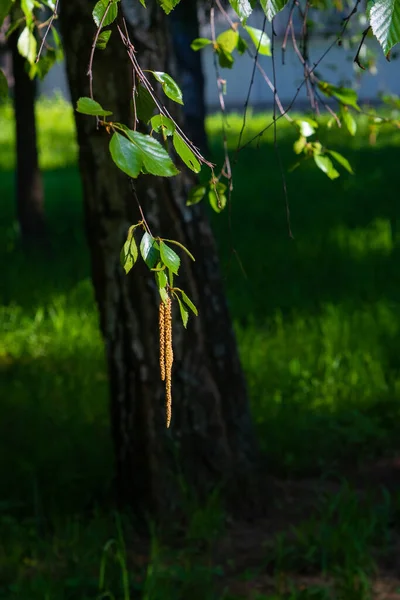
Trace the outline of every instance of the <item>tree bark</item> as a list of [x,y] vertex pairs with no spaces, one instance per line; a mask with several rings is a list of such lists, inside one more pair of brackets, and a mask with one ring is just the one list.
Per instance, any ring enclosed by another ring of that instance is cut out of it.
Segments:
[[26,243],[35,243],[44,239],[46,230],[45,223],[43,186],[41,173],[38,162],[36,123],[35,118],[35,100],[36,88],[35,81],[30,79],[25,69],[26,61],[20,54],[17,47],[18,38],[21,33],[18,29],[9,37],[9,43],[12,54],[13,73],[14,83],[13,98],[16,128],[16,191],[17,213],[22,239]]
[[[184,174],[170,179],[140,176],[136,184],[137,193],[153,234],[178,240],[189,248],[197,258],[194,264],[183,252],[179,283],[199,308],[199,317],[190,319],[187,331],[183,328],[174,305],[174,324],[173,411],[171,429],[165,429],[164,388],[160,380],[158,358],[158,294],[153,277],[140,260],[127,277],[119,263],[120,250],[129,225],[141,220],[128,177],[119,171],[112,161],[108,150],[109,138],[104,130],[97,130],[95,119],[76,113],[76,120],[84,195],[86,226],[91,255],[93,280],[105,342],[110,386],[110,411],[116,462],[116,478],[118,497],[139,513],[151,513],[161,516],[179,508],[182,477],[202,498],[218,485],[222,485],[231,506],[238,506],[251,496],[250,487],[257,459],[257,454],[244,381],[220,277],[216,249],[209,224],[202,207],[186,208],[187,187],[194,182]],[[112,120],[132,124],[131,99],[131,67],[115,28],[105,51],[96,53],[93,68],[94,97],[104,108],[113,111]],[[71,94],[74,104],[80,96],[89,96],[88,62],[95,29],[91,16],[92,2],[69,0],[63,3],[60,16]],[[169,46],[164,16],[155,4],[149,1],[145,10],[135,1],[130,16],[134,45],[142,67],[169,72]]]

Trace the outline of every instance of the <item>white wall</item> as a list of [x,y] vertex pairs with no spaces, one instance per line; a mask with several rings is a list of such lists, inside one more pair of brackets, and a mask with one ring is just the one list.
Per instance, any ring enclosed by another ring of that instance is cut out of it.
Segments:
[[[352,62],[356,50],[349,51],[342,47],[335,45],[318,67],[316,71],[321,78],[334,84],[355,85],[361,100],[375,101],[379,92],[392,93],[400,95],[399,59],[394,59],[389,63],[376,43],[369,40],[368,44],[377,51],[378,67],[377,75],[362,71]],[[283,39],[279,36],[275,41],[276,57],[277,89],[284,106],[288,105],[304,77],[302,67],[289,42],[284,65],[282,65],[280,47]],[[250,82],[253,63],[247,55],[238,56],[232,69],[221,69],[221,76],[227,81],[227,92],[225,103],[230,108],[241,108],[244,104]],[[206,103],[209,111],[216,110],[219,106],[215,73],[211,47],[201,50],[206,83]],[[51,95],[55,89],[59,89],[68,98],[68,90],[65,73],[65,66],[61,64],[54,67],[41,85],[39,90],[46,95]],[[251,96],[251,104],[258,108],[271,106],[273,99],[272,93],[257,70]],[[310,62],[317,62],[334,38],[324,39],[320,37],[310,41]],[[272,61],[270,57],[259,57],[259,61],[272,81]],[[261,29],[264,15],[255,12],[250,19],[248,24]],[[306,89],[304,85],[298,96],[298,103],[307,102]],[[205,25],[202,29],[201,36],[211,38],[209,25]],[[227,28],[226,23],[217,22],[217,34]],[[278,30],[282,31],[282,23]]]

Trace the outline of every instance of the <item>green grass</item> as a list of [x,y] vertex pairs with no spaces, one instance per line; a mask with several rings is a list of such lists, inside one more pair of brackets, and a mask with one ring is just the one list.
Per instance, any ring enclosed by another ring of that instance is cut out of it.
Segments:
[[[218,216],[211,215],[218,242],[224,279],[249,389],[252,410],[268,474],[296,478],[334,474],[399,452],[400,366],[400,319],[398,165],[399,133],[385,126],[372,147],[368,142],[367,118],[359,117],[359,136],[354,138],[323,126],[319,138],[348,157],[357,175],[344,174],[332,183],[310,163],[290,173],[286,172],[295,159],[292,149],[296,134],[284,120],[279,121],[278,139],[287,181],[294,241],[288,237],[282,179],[273,146],[273,130],[266,132],[258,148],[254,145],[241,152],[234,166],[234,189],[231,208]],[[0,108],[0,191],[2,202],[0,221],[2,276],[0,318],[0,366],[2,382],[0,434],[0,597],[9,600],[96,598],[110,589],[116,598],[142,597],[148,600],[236,598],[245,596],[229,592],[228,567],[214,561],[216,540],[224,531],[224,516],[216,496],[203,508],[188,500],[187,536],[181,549],[165,548],[155,534],[150,550],[139,546],[129,519],[108,514],[107,507],[112,487],[112,453],[108,423],[106,369],[90,277],[88,254],[82,227],[81,189],[76,164],[72,109],[59,100],[38,103],[40,162],[45,174],[46,210],[52,233],[52,252],[44,259],[40,254],[24,255],[20,249],[13,206],[13,124],[10,106]],[[372,598],[371,583],[382,556],[390,555],[394,532],[399,525],[400,500],[385,493],[359,501],[359,492],[346,485],[318,499],[310,516],[307,509],[296,524],[275,535],[266,528],[264,557],[250,578],[269,573],[275,591],[246,597],[273,599],[335,598],[344,600]],[[213,160],[221,162],[220,117],[207,120]],[[270,115],[252,115],[245,134],[247,140],[269,122]],[[239,115],[229,117],[229,146],[234,151],[241,124]],[[324,581],[299,585],[298,576],[303,573],[322,574]],[[245,277],[232,251],[234,247],[243,265]]]

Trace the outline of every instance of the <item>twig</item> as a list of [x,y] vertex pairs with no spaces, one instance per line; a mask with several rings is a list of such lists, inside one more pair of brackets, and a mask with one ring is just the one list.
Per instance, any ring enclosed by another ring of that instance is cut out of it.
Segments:
[[93,63],[95,50],[100,33],[103,26],[104,21],[110,9],[113,0],[109,0],[109,2],[105,10],[101,19],[94,38],[91,50],[87,74],[89,76],[89,80],[90,96],[93,101]]
[[354,63],[355,63],[363,70],[365,70],[365,68],[361,63],[359,57],[362,48],[365,41],[365,39],[369,32],[371,28],[371,26],[369,26],[363,31],[361,40],[354,59]]
[[276,95],[277,86],[276,75],[275,52],[275,43],[274,45],[276,34],[274,28],[274,21],[272,18],[271,28],[272,26],[271,45],[271,53],[273,77],[274,97],[273,113],[274,133],[274,146],[281,174],[284,194],[288,232],[290,238],[294,239],[291,227],[291,222],[289,202],[286,178],[277,138],[276,113],[277,104],[276,101]]
[[52,26],[54,20],[57,18],[58,14],[57,15],[58,11],[59,0],[56,0],[56,2],[54,8],[53,13],[49,21],[47,28],[43,37],[41,43],[35,62],[37,63],[39,60],[47,37]]
[[254,82],[256,70],[258,62],[259,49],[261,44],[262,38],[264,34],[266,23],[266,16],[264,16],[259,42],[257,46],[255,55],[253,58],[253,66],[250,83],[248,89],[247,96],[245,101],[244,108],[242,123],[237,146],[236,155],[239,147],[240,148],[242,137],[245,129],[247,117],[248,108],[252,89]]

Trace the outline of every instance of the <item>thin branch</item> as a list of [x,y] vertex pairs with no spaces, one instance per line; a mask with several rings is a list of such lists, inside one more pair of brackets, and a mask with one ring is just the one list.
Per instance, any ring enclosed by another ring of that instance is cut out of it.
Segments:
[[354,59],[354,63],[355,63],[363,70],[365,70],[365,68],[361,63],[359,57],[360,53],[365,41],[366,37],[368,34],[371,28],[371,26],[369,26],[363,31],[361,40]]
[[56,0],[56,1],[52,16],[50,17],[47,28],[43,37],[41,43],[35,62],[37,63],[39,60],[45,44],[46,39],[49,33],[51,28],[54,21],[58,16],[58,10],[59,0]]
[[89,80],[90,96],[93,101],[93,63],[95,50],[97,43],[103,24],[112,4],[112,0],[110,0],[106,8],[101,19],[95,35],[91,49],[91,51],[88,68],[87,75],[89,76]]
[[282,65],[286,64],[285,63],[285,57],[287,42],[289,34],[290,29],[292,24],[294,10],[297,3],[297,0],[293,0],[292,6],[291,6],[288,18],[287,24],[285,30],[283,42],[281,47],[282,57]]
[[[223,94],[223,87],[222,83],[223,81],[220,75],[216,52],[213,52],[213,58],[217,84],[219,101],[221,109],[222,117],[223,149],[224,147],[224,166],[222,170],[226,169],[226,177],[229,182],[229,189],[232,190],[232,172],[229,155],[227,138],[226,127],[227,123],[226,118],[226,109]],[[211,34],[214,47],[216,46],[215,15],[215,7],[212,5],[210,12],[210,22]]]
[[274,28],[274,21],[272,18],[271,28],[272,26],[271,45],[271,53],[273,77],[274,97],[273,113],[274,133],[274,146],[281,174],[284,194],[288,232],[290,238],[294,239],[291,227],[291,222],[289,202],[286,178],[281,156],[277,138],[276,111],[277,105],[276,100],[277,92],[276,94],[277,86],[275,56],[275,40],[276,34]]
[[133,178],[129,178],[133,194],[137,203],[140,214],[146,229],[149,234],[153,237],[151,230],[145,218],[144,213],[137,194]]
[[245,129],[249,104],[252,88],[253,87],[258,60],[259,50],[264,33],[266,24],[266,16],[264,16],[261,33],[255,55],[253,58],[253,66],[250,83],[248,89],[246,100],[245,100],[242,124],[237,145],[236,153],[240,147],[243,135]]

